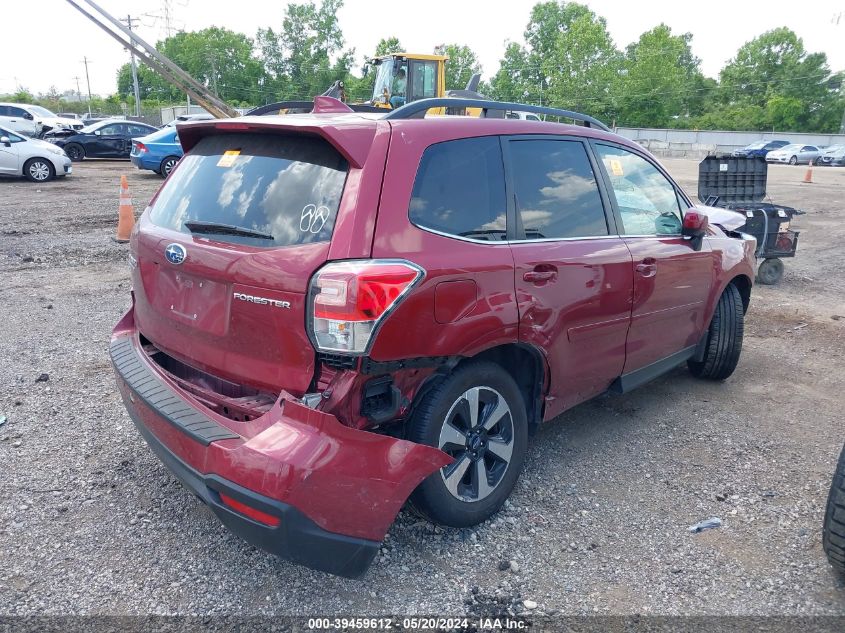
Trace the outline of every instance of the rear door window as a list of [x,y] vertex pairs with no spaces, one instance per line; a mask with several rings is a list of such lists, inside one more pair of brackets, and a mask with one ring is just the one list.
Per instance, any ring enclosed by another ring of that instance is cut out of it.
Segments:
[[509,161],[518,213],[526,239],[553,239],[587,237],[608,235],[608,227],[598,185],[585,147],[580,141],[553,140],[512,140],[509,145]]
[[326,142],[319,138],[258,134],[224,134],[203,138],[180,162],[179,166],[169,177],[152,208],[150,218],[156,225],[191,234],[185,223],[198,222],[228,225],[263,234],[268,238],[193,232],[198,236],[220,241],[257,246],[288,246],[330,240],[348,169],[346,160]]
[[144,126],[129,124],[127,126],[128,130],[128,134],[133,137],[138,136],[146,135],[155,130],[153,130]]
[[481,137],[443,142],[425,149],[416,177],[410,203],[409,216],[414,225],[449,235],[487,241],[501,241],[506,239],[506,204],[503,166],[499,137]]

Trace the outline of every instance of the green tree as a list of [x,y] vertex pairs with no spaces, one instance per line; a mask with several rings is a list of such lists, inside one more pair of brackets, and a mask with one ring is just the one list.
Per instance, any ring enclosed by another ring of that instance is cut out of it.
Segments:
[[456,44],[449,44],[445,46],[444,54],[450,58],[446,63],[445,78],[445,86],[447,90],[458,89],[464,89],[472,76],[477,73],[481,73],[481,66],[476,55],[468,46]]
[[[181,32],[158,43],[156,48],[190,75],[224,100],[231,103],[252,103],[260,101],[265,75],[262,63],[253,55],[254,41],[245,35],[223,28],[211,27],[200,31]],[[142,100],[152,98],[164,101],[181,101],[185,96],[156,72],[140,63],[138,69],[139,86]],[[118,91],[126,100],[133,96],[131,69],[128,63],[118,70]]]
[[690,46],[692,34],[672,35],[669,26],[662,24],[640,35],[638,41],[628,46],[622,66],[622,73],[619,81],[617,102],[620,124],[638,127],[665,127],[671,125],[676,118],[701,114],[702,104],[696,93],[706,89],[699,67],[701,61],[693,55]]
[[[542,102],[612,120],[615,113],[614,94],[617,86],[622,59],[607,30],[606,21],[582,5],[571,3],[560,3],[560,12],[565,21],[555,34],[553,43],[543,42],[540,50],[545,51],[552,44],[549,54],[533,51],[528,60],[530,67],[539,66],[541,74],[541,85],[546,93],[540,95]],[[549,32],[548,27],[542,26],[537,29],[542,33]]]
[[[154,71],[145,65],[138,65],[137,71],[139,84],[139,92],[142,100],[147,99],[156,99],[164,96],[169,100],[173,89],[166,86],[166,82]],[[130,64],[126,63],[118,69],[117,80],[117,92],[121,95],[128,97],[134,94],[133,81]]]
[[532,79],[536,82],[532,87],[537,88],[540,81],[539,74],[527,73],[528,63],[528,52],[518,44],[514,42],[508,42],[504,56],[500,63],[499,69],[488,84],[482,86],[481,91],[491,98],[502,101],[521,101],[528,100],[531,93]]
[[374,57],[379,57],[381,56],[399,52],[406,52],[403,47],[398,38],[394,36],[386,38],[382,38],[378,43],[375,50]]
[[841,98],[838,89],[842,77],[831,75],[825,53],[808,53],[801,38],[787,27],[782,27],[764,33],[743,45],[732,60],[720,71],[720,102],[736,107],[755,107],[764,115],[757,129],[784,129],[792,131],[834,131],[838,128],[837,113],[841,116]]
[[524,35],[526,43],[525,49],[514,43],[508,44],[499,70],[490,83],[491,96],[501,99],[519,100],[577,110],[599,117],[611,118],[615,112],[614,95],[621,64],[621,55],[614,45],[607,31],[605,20],[582,4],[552,0],[534,5]]
[[[344,38],[336,15],[343,5],[343,0],[324,0],[319,6],[312,2],[287,5],[281,30],[259,29],[257,39],[261,57],[270,79],[269,84],[275,92],[277,99],[308,99],[323,92],[336,80],[346,78],[354,56],[354,50],[342,51]],[[331,59],[335,54],[340,58],[333,65]]]

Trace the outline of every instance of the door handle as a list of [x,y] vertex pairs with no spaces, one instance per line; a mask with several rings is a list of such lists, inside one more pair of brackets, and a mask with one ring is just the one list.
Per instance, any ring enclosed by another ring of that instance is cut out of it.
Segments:
[[550,270],[532,270],[524,273],[523,277],[524,281],[532,283],[541,283],[555,279],[557,275],[556,271]]

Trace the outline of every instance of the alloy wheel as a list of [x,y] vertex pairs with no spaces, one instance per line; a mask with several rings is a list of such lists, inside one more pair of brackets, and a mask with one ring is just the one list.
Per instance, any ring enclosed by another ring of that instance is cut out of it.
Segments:
[[501,482],[510,464],[514,446],[514,428],[510,409],[504,397],[492,388],[482,386],[471,388],[462,394],[452,405],[445,419],[439,435],[438,447],[454,458],[454,462],[441,469],[440,474],[446,487],[452,496],[464,502],[476,502],[487,498]]

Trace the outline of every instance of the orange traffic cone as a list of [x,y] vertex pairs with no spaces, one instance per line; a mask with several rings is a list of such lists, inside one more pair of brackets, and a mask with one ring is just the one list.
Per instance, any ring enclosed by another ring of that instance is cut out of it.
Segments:
[[128,184],[126,176],[122,174],[121,179],[119,202],[119,219],[116,236],[114,240],[119,243],[127,243],[131,232],[135,224],[134,210],[132,204],[132,200],[128,188]]
[[802,183],[806,183],[813,184],[812,173],[813,163],[810,159],[808,166],[808,168],[803,179]]

